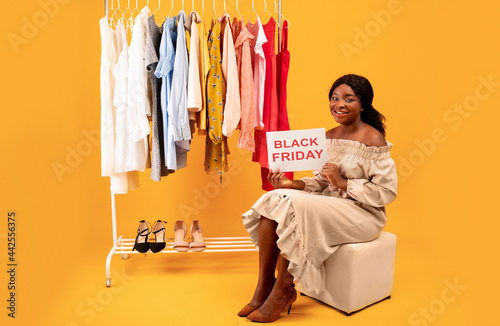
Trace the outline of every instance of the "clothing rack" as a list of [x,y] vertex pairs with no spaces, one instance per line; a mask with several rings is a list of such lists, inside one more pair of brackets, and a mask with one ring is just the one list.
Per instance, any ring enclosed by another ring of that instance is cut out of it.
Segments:
[[[126,239],[121,236],[118,236],[117,227],[116,196],[111,189],[111,204],[112,226],[113,245],[107,256],[106,263],[106,287],[111,287],[111,262],[113,255],[121,255],[122,259],[128,259],[130,254],[142,254],[136,251],[131,251],[134,245],[135,239]],[[238,252],[257,251],[250,237],[204,237],[204,241],[206,245],[204,252]],[[173,248],[174,238],[166,238],[166,247],[158,253],[180,253]],[[282,19],[281,0],[278,0],[278,12],[279,16],[278,21],[279,25],[278,30],[279,40],[279,44],[281,44],[281,31]],[[107,19],[109,9],[108,4],[108,0],[105,0],[105,15]],[[193,253],[190,251],[182,253],[184,254]],[[278,51],[280,51],[280,47],[278,47]]]

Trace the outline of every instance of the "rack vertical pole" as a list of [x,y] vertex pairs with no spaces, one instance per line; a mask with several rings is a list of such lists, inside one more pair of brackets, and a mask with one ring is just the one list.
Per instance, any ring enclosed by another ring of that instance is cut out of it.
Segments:
[[116,210],[116,197],[112,190],[111,191],[111,196],[112,216],[112,221],[113,241],[113,245],[116,246],[117,246],[117,237],[118,239],[117,230]]
[[[113,241],[113,245],[117,247],[117,241],[118,237],[117,232],[116,209],[116,197],[112,190],[110,190],[111,194],[111,199],[112,219],[112,223]],[[108,0],[104,0],[105,10],[105,17],[108,18]]]

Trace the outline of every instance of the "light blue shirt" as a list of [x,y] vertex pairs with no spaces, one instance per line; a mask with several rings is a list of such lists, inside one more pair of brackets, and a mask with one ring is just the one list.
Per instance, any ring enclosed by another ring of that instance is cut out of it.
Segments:
[[187,163],[186,153],[177,151],[174,139],[174,123],[168,109],[171,91],[176,51],[173,43],[177,38],[177,21],[176,17],[172,18],[167,17],[163,25],[163,32],[160,44],[160,59],[155,74],[157,78],[162,78],[162,85],[160,94],[163,126],[164,151],[165,163],[168,169],[176,170],[185,167]]
[[189,117],[187,105],[187,94],[188,66],[189,64],[184,22],[185,24],[186,14],[182,9],[177,16],[178,21],[175,60],[175,65],[173,70],[172,85],[172,90],[170,94],[169,101],[167,109],[170,117],[172,118],[174,134],[174,138],[179,150],[190,151],[189,141],[191,138],[191,131],[189,121]]

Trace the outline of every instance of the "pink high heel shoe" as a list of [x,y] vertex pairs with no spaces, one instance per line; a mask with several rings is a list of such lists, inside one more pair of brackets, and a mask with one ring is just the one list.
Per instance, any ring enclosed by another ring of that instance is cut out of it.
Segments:
[[189,248],[189,243],[186,241],[184,239],[186,235],[187,231],[187,227],[184,221],[180,220],[177,220],[174,226],[174,230],[175,236],[173,246],[174,249],[180,252],[186,252]]
[[189,243],[189,248],[194,252],[198,252],[202,251],[206,248],[206,244],[203,240],[202,233],[202,229],[198,220],[193,220],[193,221],[190,229],[192,242]]

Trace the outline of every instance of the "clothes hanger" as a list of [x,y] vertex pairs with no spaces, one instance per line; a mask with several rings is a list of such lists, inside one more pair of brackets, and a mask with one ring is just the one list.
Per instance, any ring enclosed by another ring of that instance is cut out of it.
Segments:
[[141,13],[140,12],[138,8],[138,0],[136,0],[136,6],[132,12],[131,10],[131,16],[132,18],[137,10],[137,15]]
[[[161,0],[159,0],[158,5],[158,6],[155,10],[152,15],[155,15],[159,10],[160,16],[161,14],[160,21],[166,20],[165,19],[163,12],[161,10]],[[149,0],[148,1],[148,8],[149,6]]]
[[115,12],[113,5],[113,0],[111,0],[111,4],[107,11],[106,16],[108,20],[108,25],[111,27],[113,27],[114,23],[113,16],[114,18]]
[[[117,25],[119,21],[122,21],[123,24],[124,16],[125,15],[120,6],[120,4],[119,0],[117,2],[117,9],[114,11],[113,16],[116,17],[116,23]],[[121,12],[121,17],[120,15]]]
[[[127,29],[131,29],[133,26],[133,17],[132,12],[130,8],[130,0],[128,0],[128,5],[124,12],[122,17],[126,23]],[[126,17],[127,11],[130,12],[130,17],[127,19]]]
[[[288,26],[286,27],[287,29],[290,28],[291,24],[291,22],[287,20],[285,16],[283,15],[282,14],[282,13],[278,11],[276,0],[274,0],[275,8],[275,13],[277,13],[279,18],[282,18],[282,20],[280,21],[284,22],[285,20],[288,21]],[[279,19],[277,23],[278,25],[279,23]]]
[[267,12],[272,18],[272,14],[267,10],[267,1],[265,0],[264,1],[265,12]]
[[[212,21],[213,21],[218,18],[217,12],[216,11],[216,7],[215,0],[213,0],[213,6],[212,17]],[[215,18],[214,20],[214,16],[215,14]]]
[[168,17],[171,17],[172,11],[173,13],[174,5],[174,1],[172,0],[171,3],[171,10],[168,15]]
[[242,16],[240,11],[239,10],[238,4],[238,0],[236,0],[236,5],[235,3],[236,10],[240,17],[241,22],[242,22],[243,24],[244,20]]
[[252,0],[252,12],[249,17],[248,21],[249,23],[252,17],[252,15],[254,12],[257,18],[259,17],[257,11],[256,13],[255,7],[254,0]]
[[223,6],[224,12],[220,18],[219,16],[219,20],[222,21],[221,18],[226,15],[228,16],[228,20],[230,21],[230,15],[227,13],[226,8],[226,2],[227,1],[223,0]]
[[[268,1],[264,0],[265,9],[265,13],[266,11],[270,16],[269,21],[272,17],[274,20],[273,14],[267,10],[267,2]],[[275,29],[279,29],[279,25],[277,21],[275,19]],[[276,2],[275,3],[276,5]]]

